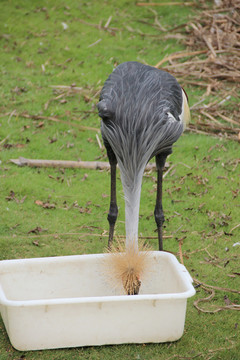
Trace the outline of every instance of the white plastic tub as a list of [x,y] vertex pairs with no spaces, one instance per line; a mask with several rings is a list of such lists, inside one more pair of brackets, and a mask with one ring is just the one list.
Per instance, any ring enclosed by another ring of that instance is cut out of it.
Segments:
[[178,339],[182,336],[184,328],[187,299],[195,294],[191,278],[185,267],[179,263],[173,255],[163,252],[152,252],[150,256],[153,264],[151,273],[147,280],[142,282],[139,295],[117,295],[104,279],[101,268],[103,256],[110,255],[86,255],[0,261],[0,310],[8,335],[13,346],[19,350],[32,350],[108,344],[160,342],[173,341]]

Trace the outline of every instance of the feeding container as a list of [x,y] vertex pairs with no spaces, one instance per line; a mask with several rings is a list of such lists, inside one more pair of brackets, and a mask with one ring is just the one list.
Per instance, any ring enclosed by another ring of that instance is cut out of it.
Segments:
[[142,283],[139,294],[130,296],[118,293],[105,279],[102,269],[104,259],[111,254],[84,255],[0,261],[0,312],[12,345],[17,349],[22,351],[70,347],[128,343],[157,343],[177,340],[182,336],[184,328],[187,299],[195,294],[190,275],[184,266],[180,264],[172,254],[154,251],[149,254],[152,266],[148,276]]

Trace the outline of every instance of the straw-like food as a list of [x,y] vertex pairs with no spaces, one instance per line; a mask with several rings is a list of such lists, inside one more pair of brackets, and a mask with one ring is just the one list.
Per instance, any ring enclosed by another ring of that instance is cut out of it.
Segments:
[[107,255],[104,262],[104,274],[111,285],[113,287],[117,289],[122,288],[127,295],[137,295],[139,292],[142,280],[147,274],[150,268],[149,253],[150,253],[146,245],[141,246],[137,250],[133,245],[124,250],[124,245],[118,241],[117,247],[113,247],[111,251]]

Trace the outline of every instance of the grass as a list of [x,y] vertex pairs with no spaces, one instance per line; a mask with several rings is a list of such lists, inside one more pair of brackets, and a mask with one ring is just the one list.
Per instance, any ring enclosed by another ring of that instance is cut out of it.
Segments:
[[[107,242],[107,213],[109,205],[109,173],[105,171],[18,168],[8,160],[21,156],[40,159],[83,160],[106,160],[106,152],[99,149],[96,137],[97,130],[82,130],[82,125],[99,129],[99,120],[94,106],[97,102],[98,92],[115,65],[128,60],[135,60],[154,65],[166,55],[185,48],[175,39],[167,39],[153,26],[155,15],[146,7],[137,7],[134,2],[124,0],[103,2],[91,1],[43,1],[36,3],[28,1],[2,1],[0,17],[1,35],[1,61],[0,176],[0,259],[22,258],[104,252]],[[238,269],[239,247],[233,245],[239,241],[239,227],[230,232],[239,222],[239,175],[236,155],[239,150],[239,144],[224,140],[187,133],[182,136],[168,160],[169,166],[175,165],[164,180],[164,207],[166,220],[164,234],[172,237],[165,240],[164,248],[177,254],[181,240],[185,265],[193,277],[213,286],[235,289],[239,289]],[[237,338],[239,331],[239,321],[237,311],[227,310],[212,314],[198,312],[193,305],[194,300],[208,296],[202,288],[197,288],[197,295],[188,302],[185,332],[181,340],[175,343],[110,346],[29,352],[20,353],[11,347],[1,319],[0,324],[0,360],[19,359],[120,359],[172,359],[176,358],[223,359],[238,359]],[[156,181],[154,173],[144,175],[141,202],[139,232],[141,236],[156,236],[153,212],[156,193]],[[154,8],[162,25],[166,27],[181,24],[187,21],[193,11],[190,7],[163,6]],[[217,290],[212,302],[201,306],[207,309],[226,305],[226,295],[230,302],[237,303],[237,294]],[[119,215],[116,227],[116,235],[124,235],[124,200],[118,172],[118,195]],[[81,93],[60,92],[50,86],[73,84],[84,89]],[[20,113],[56,118],[66,123],[23,118]],[[199,100],[202,92],[189,86],[188,91],[191,104]],[[82,22],[105,25],[111,15],[110,31],[102,30]],[[50,210],[37,204],[38,200],[54,205]],[[149,242],[153,249],[157,249],[157,240],[152,238]],[[63,23],[69,26],[65,31]]]

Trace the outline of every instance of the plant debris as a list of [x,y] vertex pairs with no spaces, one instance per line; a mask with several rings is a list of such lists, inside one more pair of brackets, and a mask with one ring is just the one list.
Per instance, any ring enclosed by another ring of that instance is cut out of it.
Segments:
[[38,226],[36,227],[35,228],[28,231],[27,233],[29,234],[33,233],[34,234],[38,234],[42,232],[47,231],[47,229],[44,229]]
[[44,208],[45,209],[55,209],[56,207],[56,205],[52,203],[52,204],[48,202],[42,202],[41,200],[37,200],[36,199],[35,204]]
[[[98,170],[110,169],[110,167],[109,162],[93,161],[76,161],[60,160],[56,160],[34,159],[28,159],[21,157],[18,158],[20,159],[11,159],[10,161],[16,165],[20,166],[39,167],[65,168],[80,168]],[[149,163],[146,167],[146,171],[156,170],[156,164],[154,163]],[[86,180],[87,176],[85,176],[86,175],[85,173],[84,177],[82,181]]]
[[[206,89],[205,93],[200,101],[192,106],[191,110],[195,120],[195,123],[189,125],[189,130],[195,132],[205,134],[209,134],[234,140],[240,141],[240,114],[237,108],[236,100],[239,96],[240,70],[240,0],[224,0],[216,2],[213,8],[208,7],[205,2],[201,1],[198,5],[201,9],[201,12],[193,18],[190,22],[186,24],[184,31],[185,36],[182,41],[188,46],[188,50],[180,53],[172,54],[161,60],[155,67],[162,67],[176,76],[183,85],[190,85]],[[218,97],[218,100],[207,103],[207,99],[209,95],[214,95]]]
[[8,201],[15,201],[17,203],[23,203],[25,201],[26,197],[25,195],[22,199],[18,199],[16,196],[15,192],[11,190],[9,194],[5,199]]
[[240,294],[240,291],[232,289],[225,288],[213,286],[208,285],[203,283],[196,279],[194,279],[194,282],[199,286],[206,292],[210,294],[210,295],[204,298],[200,298],[194,301],[194,305],[196,309],[200,312],[207,313],[216,313],[225,310],[240,310],[240,305],[231,302],[227,295],[224,295],[223,299],[226,306],[222,306],[212,305],[212,308],[208,309],[205,309],[199,306],[199,303],[204,302],[210,302],[215,296],[215,290],[227,292]]

